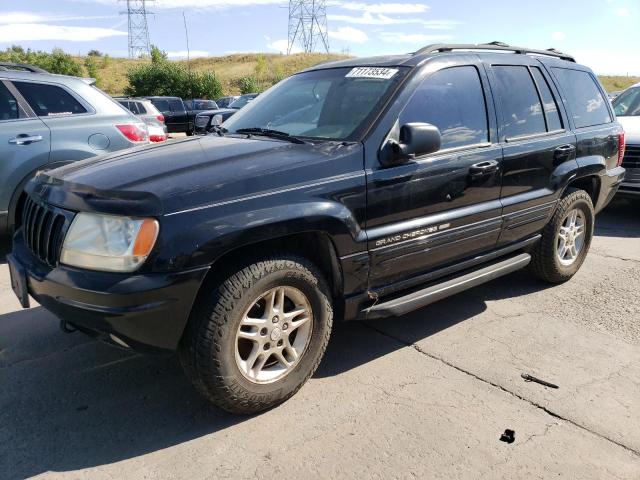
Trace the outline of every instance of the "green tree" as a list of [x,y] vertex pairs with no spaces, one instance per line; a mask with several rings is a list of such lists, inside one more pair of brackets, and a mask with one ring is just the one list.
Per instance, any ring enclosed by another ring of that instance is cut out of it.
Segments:
[[82,66],[70,55],[65,53],[62,49],[56,48],[50,53],[42,51],[36,51],[29,49],[26,50],[19,46],[14,45],[0,52],[0,61],[31,64],[42,68],[52,73],[80,76],[82,75]]
[[103,56],[102,52],[98,51],[100,50],[92,49],[87,54],[88,56],[99,57]]
[[167,53],[156,46],[155,45],[151,45],[151,57],[152,63],[159,63],[163,62],[167,60]]

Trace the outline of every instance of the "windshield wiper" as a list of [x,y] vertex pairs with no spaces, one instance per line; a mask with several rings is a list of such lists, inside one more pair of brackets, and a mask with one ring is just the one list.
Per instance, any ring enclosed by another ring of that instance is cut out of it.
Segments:
[[306,142],[298,137],[292,136],[288,133],[276,130],[271,129],[267,129],[259,127],[252,127],[250,128],[242,128],[235,131],[235,133],[254,135],[258,135],[275,138],[288,141],[292,143],[299,144],[305,144]]

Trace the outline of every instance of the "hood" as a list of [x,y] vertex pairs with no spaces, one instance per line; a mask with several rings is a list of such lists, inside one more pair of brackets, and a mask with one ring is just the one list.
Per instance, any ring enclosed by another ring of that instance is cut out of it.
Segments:
[[344,156],[362,155],[360,144],[344,145],[340,143],[298,144],[258,137],[250,138],[209,135],[159,145],[143,147],[73,163],[38,175],[31,191],[46,201],[63,208],[133,215],[160,215],[274,190],[317,181],[327,176],[327,162],[340,162]]
[[618,122],[622,125],[625,131],[625,143],[630,144],[640,145],[640,116],[618,116],[617,118]]
[[220,108],[220,109],[200,111],[197,115],[198,116],[214,116],[218,114],[234,113],[238,111],[238,109],[224,108]]

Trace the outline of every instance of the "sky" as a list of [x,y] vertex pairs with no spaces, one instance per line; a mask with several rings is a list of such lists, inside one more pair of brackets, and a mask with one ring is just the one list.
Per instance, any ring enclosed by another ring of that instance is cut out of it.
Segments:
[[[496,40],[516,45],[543,49],[553,47],[574,55],[578,61],[589,66],[599,74],[640,75],[640,0],[501,0],[486,2],[475,0],[382,1],[378,0],[327,0],[327,19],[330,48],[332,52],[361,56],[411,52],[429,43],[481,43]],[[151,42],[167,52],[171,58],[185,58],[187,50],[183,17],[184,11],[188,27],[191,57],[221,55],[244,52],[287,53],[288,0],[147,0],[149,14],[148,21]],[[115,57],[127,57],[127,17],[121,13],[126,9],[126,0],[0,0],[0,50],[14,44],[46,51],[59,47],[70,53],[84,54],[93,48]]]

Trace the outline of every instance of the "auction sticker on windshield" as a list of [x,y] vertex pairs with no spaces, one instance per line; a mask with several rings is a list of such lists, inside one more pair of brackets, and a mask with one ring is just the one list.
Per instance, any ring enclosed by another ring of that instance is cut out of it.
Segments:
[[356,67],[344,76],[350,78],[362,78],[383,79],[387,80],[393,77],[398,71],[398,69],[389,68],[369,67]]

